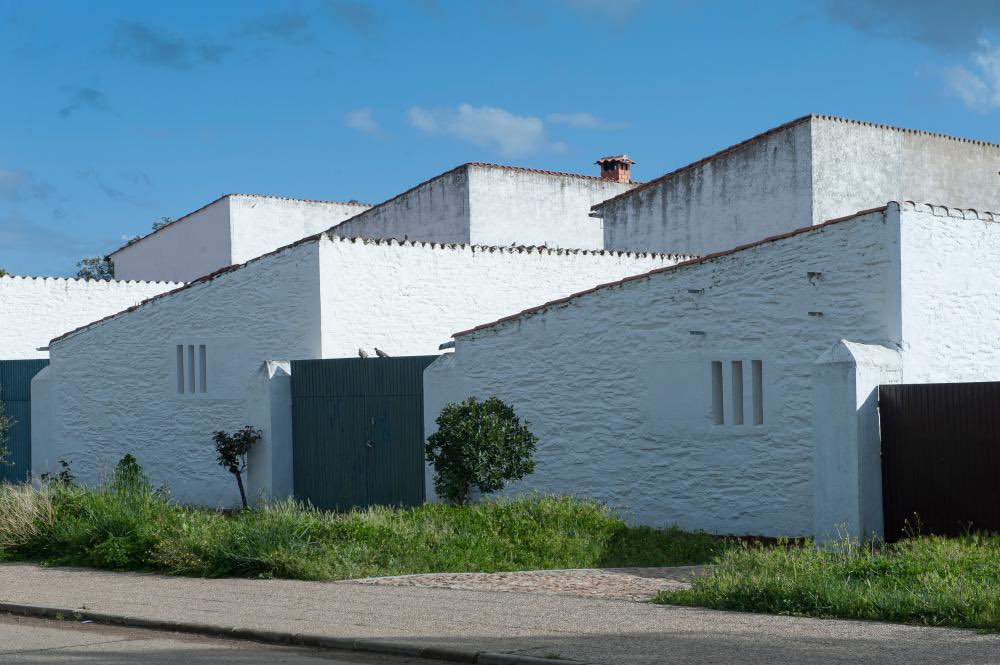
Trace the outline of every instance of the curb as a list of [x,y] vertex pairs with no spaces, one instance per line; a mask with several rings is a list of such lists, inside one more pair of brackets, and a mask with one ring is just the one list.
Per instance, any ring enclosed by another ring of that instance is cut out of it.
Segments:
[[580,661],[446,647],[424,646],[386,640],[342,638],[307,634],[239,628],[226,628],[209,624],[155,619],[109,614],[99,612],[0,602],[0,613],[59,620],[91,621],[95,623],[265,643],[405,656],[484,665],[588,665]]

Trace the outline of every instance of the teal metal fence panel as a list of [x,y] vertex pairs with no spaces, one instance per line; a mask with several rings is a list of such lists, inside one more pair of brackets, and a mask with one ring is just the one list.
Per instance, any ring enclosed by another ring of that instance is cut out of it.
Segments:
[[293,472],[295,497],[324,510],[345,510],[376,505],[407,506],[420,505],[425,499],[423,449],[423,370],[438,356],[414,356],[391,358],[305,360],[292,362]]
[[6,416],[14,421],[13,427],[6,432],[9,455],[7,464],[0,464],[0,482],[20,482],[28,479],[31,467],[31,426],[30,387],[32,378],[48,364],[48,360],[43,359],[35,360],[0,360],[0,400],[3,404]]

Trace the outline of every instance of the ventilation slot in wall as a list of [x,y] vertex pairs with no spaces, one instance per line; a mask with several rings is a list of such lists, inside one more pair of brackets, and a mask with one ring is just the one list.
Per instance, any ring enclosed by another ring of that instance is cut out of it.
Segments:
[[736,425],[740,425],[744,424],[744,412],[743,365],[743,361],[733,361],[731,364],[731,374],[732,388],[731,392],[732,404],[732,424]]
[[763,397],[762,360],[751,360],[752,376],[752,390],[753,412],[753,419],[754,425],[762,425],[764,422]]
[[713,417],[715,425],[724,425],[723,381],[723,370],[721,361],[713,361],[711,364]]

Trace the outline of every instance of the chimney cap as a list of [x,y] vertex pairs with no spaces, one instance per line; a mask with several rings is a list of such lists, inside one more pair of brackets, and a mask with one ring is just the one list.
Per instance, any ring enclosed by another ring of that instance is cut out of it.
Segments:
[[599,159],[594,164],[603,165],[604,163],[617,162],[623,162],[629,164],[635,164],[636,162],[630,159],[627,154],[623,154],[617,155],[606,156]]

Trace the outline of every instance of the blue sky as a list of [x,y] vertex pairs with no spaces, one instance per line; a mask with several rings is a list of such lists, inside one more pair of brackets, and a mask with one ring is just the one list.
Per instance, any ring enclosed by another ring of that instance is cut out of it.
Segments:
[[229,191],[375,203],[465,161],[487,161],[594,174],[594,158],[625,151],[638,161],[633,177],[647,180],[775,125],[812,111],[1000,142],[1000,3],[993,0],[841,0],[744,2],[607,0],[548,0],[495,2],[306,0],[302,1],[39,2],[0,0],[0,267],[16,274],[71,275],[79,258],[108,252],[163,217],[178,217]]

